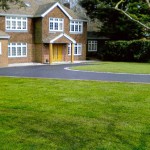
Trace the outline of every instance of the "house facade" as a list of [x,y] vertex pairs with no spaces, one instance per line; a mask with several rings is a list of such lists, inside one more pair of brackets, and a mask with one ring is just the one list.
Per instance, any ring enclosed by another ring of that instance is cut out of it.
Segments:
[[24,0],[26,7],[19,7],[15,5],[13,6],[7,11],[0,10],[0,66],[6,66],[13,63],[27,63],[31,62],[48,63],[58,62],[65,61],[84,60],[86,59],[86,54],[87,32],[87,21],[82,17],[74,13],[72,10],[65,7],[59,3],[51,0]]
[[94,59],[99,58],[99,56],[101,49],[102,49],[105,42],[105,41],[110,40],[110,38],[105,36],[104,34],[103,36],[100,30],[102,25],[102,21],[101,23],[98,19],[91,20],[86,14],[85,9],[84,9],[78,4],[79,0],[59,0],[63,3],[69,4],[67,3],[69,3],[72,9],[77,13],[79,13],[83,15],[87,20],[87,47],[86,58],[89,59]]

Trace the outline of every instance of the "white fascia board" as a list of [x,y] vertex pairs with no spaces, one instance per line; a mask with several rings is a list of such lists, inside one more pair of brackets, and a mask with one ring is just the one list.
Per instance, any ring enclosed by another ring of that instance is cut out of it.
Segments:
[[59,35],[52,40],[51,39],[50,43],[55,43],[53,42],[57,40],[63,36],[63,33]]
[[21,14],[23,15],[19,14],[4,14],[0,13],[0,16],[11,17],[11,16],[16,17],[33,17],[33,15],[25,15]]
[[58,6],[64,13],[65,15],[66,13],[66,17],[67,15],[69,19],[73,19],[72,18],[65,10],[58,2],[56,3],[49,9],[44,13],[40,16],[44,17],[51,11],[56,7]]
[[73,41],[71,42],[75,44],[77,42],[75,40],[66,34],[64,34],[65,37],[71,41]]
[[0,36],[0,39],[9,39],[11,37],[9,36]]
[[60,38],[64,36],[68,39],[73,43],[74,43],[75,45],[76,41],[66,34],[63,34],[63,33],[59,35],[49,42],[52,43],[53,43]]
[[88,20],[76,19],[70,19],[70,21],[79,21],[84,22],[88,22]]

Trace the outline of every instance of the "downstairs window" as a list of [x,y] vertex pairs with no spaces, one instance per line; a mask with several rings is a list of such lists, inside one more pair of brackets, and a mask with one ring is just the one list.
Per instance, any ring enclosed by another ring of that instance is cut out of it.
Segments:
[[8,48],[8,57],[26,57],[27,55],[27,43],[9,43]]
[[[76,44],[74,44],[74,55],[82,55],[82,44],[78,43]],[[68,47],[68,55],[71,55],[71,44],[69,44]]]
[[94,51],[97,51],[97,41],[93,41],[91,40],[89,41],[88,42],[88,51],[92,51],[90,52]]

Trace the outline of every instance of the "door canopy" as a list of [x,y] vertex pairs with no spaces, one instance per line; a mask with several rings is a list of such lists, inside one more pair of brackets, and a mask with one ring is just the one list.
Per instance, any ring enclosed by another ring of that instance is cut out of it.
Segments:
[[62,33],[58,35],[56,35],[52,36],[54,37],[50,36],[43,40],[44,43],[53,43],[51,44],[56,43],[74,43],[75,45],[76,41],[68,35],[63,33]]

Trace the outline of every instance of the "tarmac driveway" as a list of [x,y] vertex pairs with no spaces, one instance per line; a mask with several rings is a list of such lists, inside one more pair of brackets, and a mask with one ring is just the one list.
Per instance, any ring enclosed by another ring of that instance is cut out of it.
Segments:
[[0,68],[0,76],[6,76],[21,77],[25,77],[44,78],[51,78],[64,79],[83,80],[94,80],[109,81],[128,82],[148,83],[150,83],[150,75],[145,75],[127,74],[123,74],[105,73],[99,73],[89,72],[75,71],[63,69],[73,66],[82,65],[86,65],[84,64],[68,64],[66,65],[44,65],[34,66],[30,66],[14,67]]

